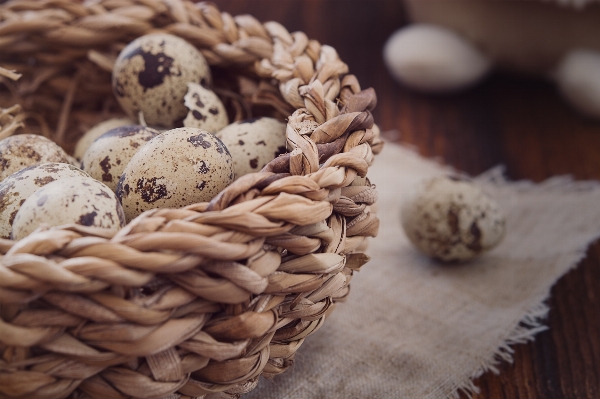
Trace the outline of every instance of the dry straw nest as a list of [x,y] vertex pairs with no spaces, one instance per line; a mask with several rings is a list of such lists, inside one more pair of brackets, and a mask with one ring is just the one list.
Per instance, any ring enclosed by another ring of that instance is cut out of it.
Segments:
[[180,36],[197,46],[208,60],[216,76],[215,85],[233,120],[259,115],[271,115],[287,121],[289,153],[274,160],[261,171],[238,179],[209,203],[199,203],[180,209],[158,209],[144,213],[116,234],[76,225],[40,230],[20,241],[0,240],[0,398],[235,398],[255,387],[260,375],[268,377],[281,373],[293,363],[294,354],[306,337],[317,330],[336,303],[347,297],[351,275],[369,260],[362,252],[367,237],[377,234],[378,221],[371,209],[377,194],[365,175],[381,145],[371,113],[376,101],[373,90],[363,90],[332,47],[319,44],[301,32],[290,33],[278,22],[261,23],[249,14],[233,17],[212,4],[173,0],[114,0],[79,2],[60,0],[13,0],[0,5],[0,72],[5,89],[0,92],[0,135],[7,136],[24,123],[23,132],[43,134],[70,150],[80,134],[95,123],[119,113],[110,85],[110,70],[119,50],[136,37],[158,30]]

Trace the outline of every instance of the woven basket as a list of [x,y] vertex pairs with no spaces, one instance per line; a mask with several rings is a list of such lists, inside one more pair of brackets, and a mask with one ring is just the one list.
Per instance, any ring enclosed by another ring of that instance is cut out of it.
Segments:
[[118,52],[134,38],[157,30],[181,36],[199,48],[213,69],[215,90],[226,104],[232,121],[263,114],[287,121],[288,153],[273,160],[262,171],[239,178],[209,203],[199,203],[180,209],[156,209],[142,214],[117,233],[75,225],[39,230],[21,241],[0,240],[0,398],[236,398],[256,387],[259,376],[271,377],[286,370],[306,337],[316,331],[336,304],[348,295],[351,275],[369,260],[363,253],[367,237],[376,235],[379,221],[372,211],[377,192],[365,177],[374,155],[382,146],[370,112],[377,102],[372,89],[363,90],[333,48],[308,39],[303,32],[290,33],[277,22],[260,23],[250,15],[233,17],[210,3],[195,4],[181,0],[110,0],[81,3],[61,0],[16,0],[0,5],[0,69],[5,90],[1,91],[0,139],[25,123],[24,132],[46,135],[70,151],[80,134],[95,123],[121,113],[112,94],[110,70]]

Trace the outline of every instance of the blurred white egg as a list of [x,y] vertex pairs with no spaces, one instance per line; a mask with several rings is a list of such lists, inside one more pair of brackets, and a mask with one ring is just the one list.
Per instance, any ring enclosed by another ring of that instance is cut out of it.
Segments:
[[591,117],[600,118],[600,52],[588,50],[573,50],[564,57],[557,68],[556,78],[559,88],[563,94],[571,103],[576,108],[581,112]]
[[389,38],[385,45],[383,54],[385,62],[392,76],[405,85],[412,88],[428,92],[440,92],[458,90],[479,81],[491,68],[491,62],[483,53],[453,31],[439,26],[426,24],[414,24],[397,31]]

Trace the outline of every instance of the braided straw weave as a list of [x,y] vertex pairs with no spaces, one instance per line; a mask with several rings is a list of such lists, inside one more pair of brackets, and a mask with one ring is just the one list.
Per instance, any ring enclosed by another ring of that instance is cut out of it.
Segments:
[[370,112],[377,103],[372,89],[363,90],[333,48],[308,39],[303,32],[290,33],[277,22],[260,23],[249,15],[233,17],[210,3],[194,3],[181,0],[114,0],[79,2],[60,0],[12,0],[0,6],[0,76],[5,89],[0,92],[0,135],[9,135],[25,123],[25,131],[44,134],[71,151],[78,136],[95,123],[120,113],[112,94],[109,74],[119,50],[136,37],[159,30],[183,37],[200,49],[214,70],[217,91],[235,120],[257,115],[271,115],[287,120],[288,153],[272,161],[262,171],[239,178],[209,203],[199,203],[180,209],[156,209],[145,213],[115,234],[74,224],[50,229],[42,227],[22,241],[0,240],[0,398],[236,398],[256,387],[259,376],[271,377],[287,369],[305,338],[318,329],[335,304],[347,296],[352,273],[369,260],[363,253],[367,237],[376,235],[379,221],[371,210],[377,196],[374,188],[365,177],[374,155],[382,146]]

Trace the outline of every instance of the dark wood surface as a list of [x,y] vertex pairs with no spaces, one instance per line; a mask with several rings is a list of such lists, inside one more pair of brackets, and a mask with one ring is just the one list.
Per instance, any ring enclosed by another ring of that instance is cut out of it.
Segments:
[[[563,101],[551,83],[533,78],[495,74],[478,86],[461,94],[449,96],[429,96],[412,92],[392,81],[381,58],[383,44],[391,33],[407,23],[401,2],[397,0],[214,0],[219,7],[233,15],[250,13],[262,21],[276,20],[292,31],[302,30],[311,38],[334,47],[359,80],[363,88],[375,87],[379,102],[374,114],[376,122],[387,134],[388,140],[397,140],[415,145],[423,155],[439,157],[456,168],[472,174],[478,174],[497,164],[505,164],[508,178],[540,181],[556,174],[570,174],[579,179],[600,179],[600,121],[593,121],[580,116]],[[487,373],[475,382],[482,390],[477,399],[600,398],[600,242],[588,249],[586,258],[554,286],[549,301],[550,311],[547,323],[549,330],[538,334],[534,342],[515,346],[514,363],[501,365],[499,375]]]

